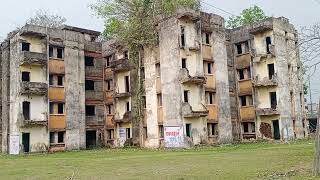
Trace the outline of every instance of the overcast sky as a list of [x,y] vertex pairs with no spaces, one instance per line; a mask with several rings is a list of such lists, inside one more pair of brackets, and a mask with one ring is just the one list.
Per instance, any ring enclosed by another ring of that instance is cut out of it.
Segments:
[[[14,29],[15,27],[23,25],[28,17],[33,16],[36,10],[40,9],[44,9],[54,13],[58,14],[67,18],[67,25],[77,26],[94,30],[102,31],[103,27],[103,21],[94,16],[90,9],[88,7],[89,4],[95,2],[95,0],[54,0],[56,1],[48,0],[2,0],[0,8],[0,39],[5,37],[7,33]],[[268,16],[284,16],[290,19],[290,20],[298,29],[302,26],[309,26],[318,22],[320,22],[320,0],[203,0],[207,3],[236,15],[240,13],[245,8],[255,5],[261,6]],[[320,95],[320,74],[318,71],[312,79],[312,88],[314,99],[319,99]],[[204,10],[226,17],[231,15],[208,5],[204,4],[203,5]]]

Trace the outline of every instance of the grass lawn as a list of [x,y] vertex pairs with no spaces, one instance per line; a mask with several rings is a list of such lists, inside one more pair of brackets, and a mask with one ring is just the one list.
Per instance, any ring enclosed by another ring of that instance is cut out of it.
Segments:
[[314,179],[311,175],[311,171],[314,149],[314,145],[312,141],[296,141],[289,144],[274,144],[260,143],[252,144],[232,145],[220,147],[211,147],[199,148],[188,150],[164,150],[118,149],[108,149],[74,152],[66,152],[51,154],[39,154],[20,156],[14,156],[0,155],[0,179],[69,179],[73,176],[73,179],[180,179],[178,180],[187,179]]

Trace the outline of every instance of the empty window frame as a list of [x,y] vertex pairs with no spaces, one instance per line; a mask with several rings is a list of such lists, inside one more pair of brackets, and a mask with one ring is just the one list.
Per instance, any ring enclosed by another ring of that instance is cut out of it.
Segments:
[[240,96],[239,98],[240,100],[241,106],[244,106],[242,107],[247,106],[246,96]]
[[114,56],[110,55],[112,56],[108,56],[106,59],[106,67],[110,67],[110,62],[112,61],[112,57]]
[[50,144],[52,144],[56,143],[55,138],[55,132],[50,132]]
[[191,132],[192,128],[191,130],[191,124],[186,124],[186,135],[187,137],[191,137]]
[[270,48],[271,43],[272,45],[271,37],[266,37],[266,49],[268,54],[270,54],[271,53]]
[[62,59],[63,59],[64,53],[64,49],[62,48],[57,48],[57,58]]
[[113,113],[113,105],[108,105],[106,106],[107,110],[107,114],[109,115],[112,115]]
[[213,66],[213,63],[207,63],[207,74],[213,74],[212,70]]
[[62,103],[57,103],[58,109],[58,114],[64,114],[64,104]]
[[112,80],[107,80],[106,82],[106,86],[108,91],[112,90]]
[[107,129],[108,135],[108,139],[112,140],[113,138],[114,140],[114,130],[112,129],[108,130]]
[[253,122],[243,122],[242,124],[243,128],[243,132],[246,133],[255,133],[255,123]]
[[86,113],[86,116],[95,116],[95,112],[96,114],[95,110],[95,106],[93,105],[86,105],[85,109]]
[[130,112],[130,102],[126,102],[126,111],[129,112]]
[[49,46],[49,56],[51,59],[54,55],[54,48],[51,46]]
[[188,69],[187,68],[187,59],[186,58],[182,58],[182,68]]
[[51,102],[49,104],[49,112],[50,114],[54,114],[54,104],[55,103]]
[[206,104],[210,105],[215,104],[215,100],[214,97],[215,99],[215,94],[212,92],[206,92]]
[[216,123],[208,123],[207,126],[208,130],[208,134],[209,138],[211,136],[217,136],[218,134],[218,124]]
[[89,67],[93,67],[94,65],[94,57],[85,56],[85,66]]
[[28,72],[24,71],[23,73],[22,71],[22,81],[25,82],[30,82],[30,72]]
[[54,76],[53,75],[49,75],[49,85],[52,85],[50,86],[54,85]]
[[245,78],[244,73],[244,69],[239,69],[238,72],[239,76],[239,80],[244,80]]
[[184,102],[189,102],[189,91],[185,90],[183,96],[184,94]]
[[59,86],[63,86],[64,84],[63,78],[64,80],[63,76],[59,75],[58,77],[57,75],[57,85]]
[[236,47],[238,56],[239,54],[240,56],[243,52],[242,49],[242,45],[241,44],[237,44]]
[[270,80],[274,78],[275,72],[274,64],[268,64],[268,75]]
[[127,139],[130,139],[131,137],[131,129],[130,128],[126,128],[126,131]]
[[205,44],[209,45],[210,43],[210,38],[211,34],[209,33],[204,33],[204,40]]
[[130,80],[129,76],[125,76],[124,79],[125,83],[124,81],[125,85],[125,92],[130,92]]
[[270,98],[271,108],[273,109],[277,109],[277,96],[276,92],[270,92]]
[[94,83],[95,85],[94,81],[90,80],[85,80],[85,90],[92,90],[96,89],[94,87]]
[[181,47],[185,47],[186,45],[186,40],[185,29],[182,25],[180,28],[181,33],[180,31],[181,35],[180,39],[181,37]]
[[64,140],[65,132],[58,132],[58,143],[64,143]]
[[21,46],[22,50],[23,51],[30,51],[30,43],[24,42],[21,43],[22,48]]
[[159,134],[160,138],[164,138],[164,129],[163,125],[159,125]]
[[30,120],[30,102],[26,101],[25,100],[22,104],[23,108],[23,115],[25,120]]

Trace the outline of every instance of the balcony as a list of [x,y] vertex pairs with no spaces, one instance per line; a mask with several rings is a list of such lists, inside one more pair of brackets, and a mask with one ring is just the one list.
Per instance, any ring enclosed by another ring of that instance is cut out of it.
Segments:
[[20,29],[20,35],[23,36],[32,36],[39,37],[43,38],[47,36],[46,31],[48,30],[45,27],[33,25],[28,24],[24,26]]
[[217,106],[215,105],[206,105],[207,108],[209,112],[208,117],[208,122],[217,122],[218,118],[217,120]]
[[277,74],[276,74],[274,75],[273,75],[271,79],[269,77],[265,77],[262,79],[261,80],[259,76],[257,76],[255,77],[252,82],[254,87],[264,87],[273,86],[277,86],[278,84]]
[[47,55],[43,53],[31,52],[21,52],[23,53],[23,57],[20,63],[20,65],[38,65],[43,66],[47,65]]
[[206,83],[205,86],[206,90],[210,91],[208,90],[215,91],[216,89],[216,79],[214,75],[205,75],[206,79]]
[[157,120],[159,125],[162,125],[163,123],[163,108],[162,107],[158,107],[157,112]]
[[253,62],[256,63],[262,62],[263,59],[272,58],[272,57],[276,57],[276,54],[275,45],[269,45],[269,52],[261,53],[259,53],[261,54],[257,53],[256,49],[252,49],[251,51],[251,55],[253,58]]
[[101,53],[102,51],[102,47],[101,42],[97,42],[85,41],[84,45],[84,49],[85,51],[94,52]]
[[206,80],[207,79],[203,76],[193,76],[193,77],[189,75],[189,71],[186,69],[184,68],[180,70],[179,75],[180,82],[183,84],[192,84],[201,85],[205,84]]
[[118,93],[120,92],[115,92],[114,97],[115,98],[127,98],[131,96],[131,92],[126,92]]
[[65,100],[65,91],[64,87],[49,87],[49,100],[51,101],[55,101],[64,102]]
[[21,82],[21,94],[25,94],[40,95],[46,95],[48,91],[48,85],[46,83],[36,82]]
[[202,54],[203,60],[208,61],[212,61],[213,63],[213,57],[212,46],[203,44],[202,47]]
[[132,116],[131,111],[129,111],[124,114],[122,119],[116,118],[115,117],[115,122],[118,123],[126,123],[131,122]]
[[113,71],[116,72],[128,71],[133,67],[130,64],[128,59],[126,58],[122,58],[124,59],[121,59],[113,61],[110,62],[110,66]]
[[50,115],[49,118],[49,128],[50,130],[59,129],[59,130],[67,128],[66,127],[66,119],[65,115]]
[[50,59],[49,62],[49,73],[52,74],[65,74],[65,65],[63,60],[54,59]]
[[262,116],[279,115],[280,114],[277,109],[269,108],[257,108],[256,111],[257,115]]
[[236,56],[235,65],[237,69],[243,69],[249,67],[250,67],[251,59],[251,54],[249,53],[244,53],[246,54],[241,54]]
[[244,121],[254,121],[255,117],[255,110],[254,106],[245,106],[247,107],[242,107],[240,108],[240,112],[241,120]]
[[192,109],[192,106],[188,103],[183,103],[182,107],[182,111],[183,117],[188,118],[193,118],[206,117],[208,115],[209,111],[204,107],[203,106],[203,110],[200,110],[196,111]]
[[252,83],[251,79],[246,79],[248,80],[240,80],[239,83],[239,94],[240,96],[245,95],[251,95],[252,93]]
[[48,125],[48,121],[46,120],[38,120],[33,119],[29,120],[22,120],[20,126],[21,128],[25,128],[38,126],[42,126],[47,127]]

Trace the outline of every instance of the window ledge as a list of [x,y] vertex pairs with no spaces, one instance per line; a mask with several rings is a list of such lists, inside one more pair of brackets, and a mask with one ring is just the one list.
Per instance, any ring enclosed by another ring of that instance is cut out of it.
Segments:
[[50,116],[65,116],[65,114],[50,114]]
[[50,60],[55,60],[64,61],[64,58],[61,58],[49,57]]

